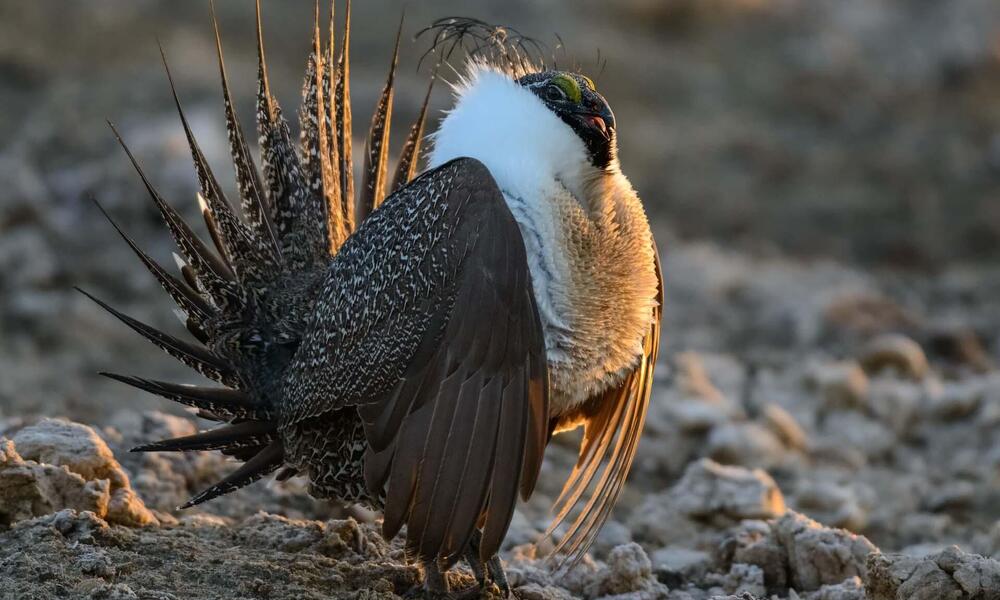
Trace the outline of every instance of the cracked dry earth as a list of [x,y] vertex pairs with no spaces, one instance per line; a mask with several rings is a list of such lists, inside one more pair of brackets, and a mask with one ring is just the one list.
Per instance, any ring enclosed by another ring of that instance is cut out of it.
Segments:
[[[679,346],[710,337],[722,347],[742,348],[745,356],[711,351],[669,352],[662,362],[644,437],[626,493],[587,559],[570,573],[557,577],[543,555],[552,542],[540,539],[548,518],[547,509],[574,457],[574,438],[557,439],[549,449],[538,493],[517,512],[502,554],[516,595],[521,598],[869,600],[1000,599],[1000,524],[1000,379],[986,345],[938,314],[959,299],[982,323],[996,318],[995,305],[980,303],[959,274],[923,281],[883,280],[834,264],[804,266],[773,258],[753,263],[708,244],[677,244],[666,260],[684,323],[666,323]],[[141,440],[187,434],[204,425],[188,414],[120,410],[98,428],[61,419],[7,417],[0,426],[0,598],[296,599],[397,597],[419,582],[418,571],[404,563],[401,546],[381,539],[373,514],[311,500],[300,481],[259,483],[193,511],[177,512],[175,506],[234,466],[213,454],[131,454],[125,450]],[[471,574],[460,568],[452,577],[456,588],[472,584]],[[898,294],[899,290],[921,290],[932,302]],[[975,277],[977,291],[987,271]]]

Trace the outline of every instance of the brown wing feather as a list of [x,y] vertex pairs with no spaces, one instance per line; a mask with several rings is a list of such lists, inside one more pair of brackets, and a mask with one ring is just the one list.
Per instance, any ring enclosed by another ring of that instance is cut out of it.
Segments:
[[566,554],[559,566],[571,568],[581,559],[590,547],[618,499],[635,456],[650,398],[654,369],[658,355],[663,297],[663,283],[658,254],[654,245],[655,266],[659,285],[650,329],[643,342],[643,354],[637,366],[625,378],[619,386],[606,391],[587,402],[582,409],[585,429],[577,463],[553,507],[556,514],[546,533],[550,535],[564,522],[590,491],[589,497],[552,553]]
[[412,362],[393,390],[375,404],[361,407],[371,448],[366,461],[366,483],[376,491],[388,484],[382,533],[391,538],[406,524],[408,551],[425,559],[452,564],[461,556],[479,522],[484,524],[481,552],[486,559],[496,553],[509,526],[519,490],[531,492],[548,434],[548,387],[543,335],[533,297],[525,250],[517,226],[492,178],[482,169],[483,179],[448,193],[471,197],[457,235],[467,236],[464,256],[455,279],[451,302],[439,302],[436,318],[442,325],[429,328]]

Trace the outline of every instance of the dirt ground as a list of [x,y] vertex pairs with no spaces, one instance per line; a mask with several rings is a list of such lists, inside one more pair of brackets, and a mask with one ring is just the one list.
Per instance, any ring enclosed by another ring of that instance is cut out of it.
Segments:
[[[644,199],[659,242],[667,282],[663,348],[645,434],[623,499],[585,564],[561,579],[535,555],[548,508],[575,455],[575,438],[557,439],[548,452],[540,489],[518,512],[503,552],[516,592],[522,598],[769,598],[815,600],[1000,598],[1000,223],[1000,4],[990,0],[949,3],[901,0],[731,0],[516,2],[478,8],[456,1],[436,0],[407,7],[408,34],[439,15],[468,14],[513,25],[554,45],[557,31],[568,46],[561,64],[577,62],[612,102],[619,125],[623,167]],[[402,594],[418,580],[397,544],[383,542],[369,513],[311,500],[300,481],[262,482],[195,510],[179,512],[174,508],[233,466],[213,455],[162,456],[128,454],[136,442],[205,426],[180,409],[95,376],[105,368],[184,382],[194,378],[71,289],[80,285],[155,326],[178,329],[167,300],[88,200],[97,197],[155,258],[170,264],[170,241],[103,120],[114,120],[161,190],[195,222],[195,179],[158,59],[155,37],[165,48],[194,128],[221,178],[228,170],[207,5],[107,0],[82,4],[0,1],[0,437],[0,549],[0,598],[376,598]],[[358,2],[354,22],[355,119],[364,124],[384,74],[399,6]],[[264,5],[272,81],[287,112],[294,106],[308,42],[311,2]],[[218,2],[230,76],[247,124],[251,118],[254,65],[251,7],[244,2]],[[403,51],[396,141],[414,114],[426,73],[416,71],[419,41]],[[449,96],[442,85],[434,106],[445,109]],[[45,420],[57,416],[90,428]]]

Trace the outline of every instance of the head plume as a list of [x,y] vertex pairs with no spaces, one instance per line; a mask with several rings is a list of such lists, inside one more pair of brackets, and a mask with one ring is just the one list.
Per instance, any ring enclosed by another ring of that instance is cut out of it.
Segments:
[[437,61],[447,61],[457,48],[463,50],[471,63],[502,72],[514,78],[545,69],[544,44],[536,39],[525,35],[511,27],[492,25],[481,20],[467,17],[449,17],[436,20],[429,26],[417,33],[416,37],[432,35],[432,44],[421,58],[421,62],[431,54],[437,54]]

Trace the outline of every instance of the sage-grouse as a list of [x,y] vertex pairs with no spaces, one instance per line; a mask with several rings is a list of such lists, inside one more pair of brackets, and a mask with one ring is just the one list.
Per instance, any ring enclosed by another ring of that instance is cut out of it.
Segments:
[[[130,247],[176,303],[192,342],[161,332],[96,301],[131,328],[221,387],[192,386],[108,373],[111,378],[195,408],[219,426],[199,434],[142,445],[136,451],[219,450],[244,464],[187,503],[185,508],[215,498],[280,469],[278,477],[307,476],[313,496],[369,506],[383,513],[382,532],[388,540],[404,530],[408,556],[421,562],[428,596],[448,593],[444,572],[465,557],[482,587],[494,583],[509,592],[497,555],[518,499],[531,496],[548,441],[557,433],[584,426],[578,461],[555,504],[550,535],[563,522],[556,551],[572,564],[586,552],[619,495],[635,454],[648,403],[658,344],[662,285],[656,250],[640,200],[618,166],[615,119],[605,99],[586,76],[537,66],[520,52],[468,53],[464,73],[455,85],[455,103],[433,135],[427,168],[418,176],[429,90],[390,179],[387,167],[398,36],[388,79],[376,106],[363,154],[362,181],[355,193],[349,75],[350,8],[348,4],[339,56],[334,57],[333,24],[325,46],[317,20],[306,72],[297,144],[269,87],[257,6],[259,68],[256,116],[263,176],[259,175],[234,109],[216,30],[225,114],[243,217],[228,202],[177,103],[200,183],[199,201],[214,248],[202,241],[152,186],[134,157],[127,152],[178,247],[179,277],[157,264],[123,233]],[[502,41],[504,31],[467,18],[436,22],[437,42],[465,34]]]

